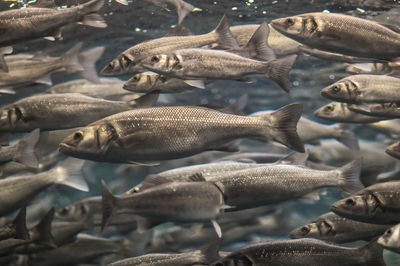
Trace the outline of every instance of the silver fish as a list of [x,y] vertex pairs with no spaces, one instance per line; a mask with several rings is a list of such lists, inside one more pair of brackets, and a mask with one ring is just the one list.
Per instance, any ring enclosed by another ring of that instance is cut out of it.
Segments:
[[99,161],[117,162],[169,160],[188,156],[208,150],[221,150],[228,151],[232,149],[227,146],[228,142],[244,137],[248,137],[266,140],[272,139],[298,151],[304,152],[303,145],[297,136],[295,128],[303,106],[296,104],[291,104],[263,117],[247,117],[228,114],[202,107],[187,106],[177,107],[164,107],[146,108],[124,112],[97,121],[67,137],[60,145],[60,151],[71,156]]
[[209,80],[216,79],[245,80],[247,75],[256,74],[262,74],[276,82],[281,88],[288,93],[290,89],[289,72],[293,65],[297,56],[293,55],[280,59],[276,59],[268,61],[260,61],[243,57],[239,55],[230,52],[219,50],[204,49],[196,48],[176,50],[171,53],[161,54],[157,54],[142,60],[142,65],[151,71],[186,80],[204,79]]
[[331,212],[320,216],[311,223],[295,229],[289,235],[290,237],[295,239],[300,238],[313,238],[338,243],[345,243],[360,240],[365,240],[369,241],[383,233],[390,226],[376,224],[364,223],[345,218],[337,215]]
[[0,130],[4,132],[26,132],[38,128],[45,130],[52,130],[72,128],[83,126],[102,118],[113,114],[129,110],[138,106],[144,105],[151,106],[157,96],[149,95],[131,102],[109,101],[97,98],[94,98],[80,94],[74,93],[67,93],[65,94],[54,94],[36,95],[24,98],[14,103],[4,106],[0,110]]
[[382,117],[370,116],[351,111],[346,103],[338,103],[334,102],[321,107],[314,112],[314,115],[321,118],[337,122],[354,123],[370,123],[377,122],[382,120],[386,120],[388,118]]
[[321,94],[322,96],[332,100],[350,103],[380,103],[400,101],[400,98],[397,92],[400,87],[400,78],[383,75],[368,75],[364,74],[362,75],[352,75],[338,81],[329,86],[322,89]]
[[0,38],[0,45],[4,46],[8,45],[12,45],[18,42],[43,37],[58,35],[59,28],[65,25],[71,23],[79,22],[86,25],[103,28],[107,26],[101,16],[96,13],[104,4],[104,0],[92,0],[83,4],[65,9],[49,8],[36,8],[16,9],[0,12],[0,19],[2,22],[2,28]]
[[309,13],[291,17],[276,19],[271,22],[272,27],[285,35],[311,47],[326,51],[353,56],[386,60],[390,61],[395,58],[399,57],[400,51],[400,30],[396,26],[384,25],[376,22],[347,15],[321,12],[322,13]]
[[386,265],[383,259],[382,249],[375,241],[359,248],[351,248],[334,245],[315,239],[300,239],[298,240],[273,240],[268,242],[249,245],[241,248],[231,253],[225,257],[210,265],[215,266],[250,265],[256,266],[269,265],[302,266],[315,265],[340,266],[368,265],[381,266]]
[[[5,57],[9,70],[8,72],[0,71],[0,86],[9,89],[36,83],[40,83],[48,85],[52,84],[50,74],[55,72],[64,71],[71,73],[76,73],[93,82],[97,82],[98,78],[96,73],[95,64],[102,54],[104,49],[103,47],[94,48],[81,53],[80,53],[83,43],[79,43],[59,57],[34,56],[30,55],[24,56],[9,56]],[[8,93],[13,93],[12,90]]]
[[400,62],[396,61],[395,62],[373,63],[353,64],[349,65],[346,67],[346,71],[351,73],[358,74],[378,74],[382,75],[389,74],[396,74],[400,73]]
[[141,61],[146,58],[155,54],[168,52],[179,49],[186,48],[201,47],[213,43],[218,42],[222,47],[226,46],[226,43],[236,43],[236,41],[229,30],[229,24],[226,17],[224,16],[214,31],[209,33],[195,36],[178,36],[164,37],[140,43],[124,51],[116,58],[112,61],[101,71],[101,75],[106,76],[111,76],[128,74],[146,71],[141,65]]
[[399,210],[400,208],[400,200],[399,195],[400,181],[390,181],[392,182],[378,183],[370,186],[349,197],[338,201],[331,205],[331,211],[332,211],[341,216],[358,221],[363,222],[381,224],[397,224],[400,220]]
[[386,249],[399,253],[400,253],[400,245],[399,241],[400,237],[400,225],[397,225],[390,228],[378,239],[377,243]]
[[259,206],[267,204],[272,204],[303,197],[323,187],[338,187],[349,193],[353,193],[363,188],[360,182],[359,177],[361,166],[361,160],[356,160],[340,168],[329,171],[321,171],[294,165],[281,165],[277,164],[254,168],[234,171],[211,178],[208,181],[215,183],[218,188],[222,191],[225,200],[225,204],[240,209]]
[[34,175],[30,175],[16,176],[1,180],[0,181],[1,192],[0,197],[2,203],[0,207],[0,215],[5,215],[23,206],[28,202],[36,195],[43,190],[53,184],[61,184],[69,186],[82,191],[88,191],[87,184],[81,179],[76,177],[80,171],[81,165],[75,161],[68,160],[63,164],[48,171]]
[[349,109],[352,111],[362,114],[370,116],[384,117],[389,119],[389,118],[393,119],[400,118],[400,106],[398,106],[397,102],[387,102],[389,103],[371,104],[352,104],[348,105]]

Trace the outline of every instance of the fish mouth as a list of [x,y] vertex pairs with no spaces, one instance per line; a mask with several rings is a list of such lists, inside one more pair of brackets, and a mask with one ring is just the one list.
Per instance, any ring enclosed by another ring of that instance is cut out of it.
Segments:
[[324,98],[332,99],[331,95],[327,92],[329,91],[325,89],[322,89],[321,92],[321,96],[326,97]]
[[272,20],[270,23],[271,26],[276,30],[282,32],[280,31],[284,31],[284,29],[282,25],[283,23],[282,24],[283,19],[274,19],[276,20]]
[[340,212],[341,210],[337,204],[333,204],[334,205],[331,205],[330,209],[333,213],[334,212],[338,214],[342,212]]
[[395,151],[392,150],[390,146],[385,150],[386,153],[393,157],[397,159],[400,159],[400,158],[399,154]]
[[72,146],[65,143],[60,143],[59,146],[59,152],[63,153],[67,153],[71,152],[73,147]]

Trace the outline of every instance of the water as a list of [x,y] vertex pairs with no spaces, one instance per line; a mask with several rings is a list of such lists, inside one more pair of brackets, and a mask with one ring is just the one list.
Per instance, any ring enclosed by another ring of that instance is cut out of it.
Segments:
[[[208,84],[206,89],[195,89],[187,93],[166,95],[162,105],[189,105],[208,104],[227,106],[246,93],[250,97],[244,111],[245,115],[262,110],[275,110],[289,103],[301,103],[304,107],[304,116],[324,124],[329,122],[314,117],[313,112],[318,108],[330,102],[320,95],[320,89],[348,75],[345,63],[329,61],[302,54],[297,58],[294,68],[290,71],[291,91],[288,95],[272,81],[258,76],[252,77],[250,83],[231,81],[218,81]],[[124,50],[138,43],[166,35],[177,24],[177,16],[173,7],[169,11],[145,1],[134,0],[126,6],[108,0],[100,12],[109,27],[102,29],[82,25],[70,24],[62,28],[62,40],[53,42],[42,40],[33,40],[14,45],[14,54],[42,52],[55,56],[63,53],[79,40],[84,42],[85,49],[100,46],[106,47],[104,53],[96,65],[98,72]],[[316,0],[288,1],[202,1],[193,0],[189,2],[203,11],[188,13],[183,24],[195,34],[207,33],[214,29],[223,14],[227,15],[231,25],[258,24],[264,21],[269,22],[274,19],[308,12],[336,12],[400,26],[400,12],[399,1],[370,0],[366,1]],[[42,192],[39,198],[43,199],[52,193],[56,195],[53,204],[57,209],[87,197],[101,195],[100,179],[104,179],[114,194],[120,194],[141,182],[146,175],[186,165],[205,163],[227,154],[218,152],[207,152],[188,158],[164,162],[156,166],[128,166],[128,174],[115,173],[122,165],[103,163],[88,163],[85,167],[85,176],[89,178],[90,193],[80,192],[67,187],[58,187],[54,190]],[[328,212],[331,204],[346,195],[336,189],[328,189],[327,195],[321,196],[321,200],[311,204],[295,202],[284,203],[276,207],[298,215],[298,222],[292,228],[305,224],[322,214]],[[6,105],[16,100],[47,90],[47,86],[38,85],[19,89],[16,95],[2,95],[1,104]],[[248,151],[279,152],[287,153],[288,149],[280,148],[259,142],[246,140],[241,148]],[[376,141],[377,132],[364,128],[360,128],[355,131],[365,140]],[[63,73],[52,74],[53,85],[80,77]],[[388,265],[399,265],[399,255],[385,250],[385,260]],[[288,232],[273,236],[253,234],[254,239],[273,238],[287,238]],[[226,251],[235,249],[246,243],[239,242],[223,247]],[[0,2],[0,10],[7,10],[12,2]],[[159,233],[173,225],[168,224],[155,229]],[[73,4],[77,1],[56,1],[58,5]],[[130,75],[120,77],[125,80],[130,79]],[[361,242],[349,246],[360,246]]]

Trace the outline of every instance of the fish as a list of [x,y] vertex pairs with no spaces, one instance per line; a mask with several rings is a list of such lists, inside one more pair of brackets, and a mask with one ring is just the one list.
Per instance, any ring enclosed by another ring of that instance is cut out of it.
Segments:
[[[355,150],[359,150],[358,141],[356,136],[350,131],[346,125],[340,124],[326,125],[319,123],[313,121],[303,116],[299,120],[297,127],[297,131],[299,136],[303,143],[318,144],[319,140],[323,138],[335,138],[335,139],[351,149]],[[254,116],[259,115],[264,113],[268,113],[270,111],[260,111],[250,115]]]
[[385,152],[391,156],[399,160],[400,160],[400,142],[396,142],[394,143],[388,147],[386,148]]
[[284,91],[289,92],[290,90],[289,72],[295,62],[297,55],[291,55],[281,59],[276,59],[273,53],[266,43],[266,39],[269,33],[269,29],[266,23],[262,23],[250,40],[253,44],[249,45],[248,53],[254,58],[259,58],[265,61],[254,60],[229,51],[211,49],[193,48],[180,49],[167,53],[162,53],[154,54],[142,60],[142,66],[151,71],[162,74],[190,81],[195,80],[216,80],[214,79],[246,80],[247,75],[256,74],[262,74],[276,82]]
[[357,74],[380,74],[378,75],[398,74],[400,71],[400,62],[398,61],[392,61],[388,62],[367,63],[351,64],[346,67],[346,71],[350,73]]
[[276,164],[230,172],[213,177],[206,181],[212,182],[220,189],[224,196],[225,204],[233,207],[237,209],[251,208],[268,204],[273,204],[300,198],[311,198],[315,199],[314,195],[316,190],[325,187],[337,187],[349,193],[353,193],[363,188],[359,178],[361,167],[361,161],[358,159],[351,162],[340,168],[329,171],[321,171],[307,168],[301,165],[282,165]]
[[363,126],[370,128],[375,129],[393,138],[398,138],[396,137],[400,136],[400,121],[398,120],[384,120],[386,121],[382,121],[369,124],[363,124]]
[[119,55],[100,71],[101,76],[113,76],[129,74],[146,71],[141,64],[142,60],[155,54],[169,52],[178,49],[200,47],[217,42],[220,47],[231,47],[232,43],[236,43],[236,41],[229,30],[229,23],[225,15],[223,16],[215,30],[207,34],[191,36],[174,36],[158,38],[140,43],[127,49]]
[[384,225],[368,223],[363,223],[342,217],[332,212],[329,212],[318,217],[311,223],[295,229],[288,236],[294,239],[303,238],[314,238],[327,241],[341,244],[361,240],[370,241],[380,235],[387,230],[390,225]]
[[119,209],[126,209],[142,218],[137,220],[139,232],[152,227],[148,225],[152,221],[152,217],[156,221],[195,222],[202,222],[211,221],[217,234],[221,238],[222,233],[219,226],[215,220],[223,211],[225,206],[223,196],[220,190],[212,183],[206,182],[204,178],[197,177],[193,177],[192,182],[170,182],[158,177],[154,177],[153,182],[159,184],[140,193],[132,194],[127,194],[116,197],[109,191],[103,180],[102,182],[102,208],[103,210],[102,229],[107,225],[115,212]]
[[276,19],[271,21],[271,25],[279,32],[305,45],[325,51],[360,57],[377,59],[391,61],[399,56],[400,52],[400,30],[398,27],[384,24],[343,14],[321,12],[319,13],[308,13],[290,17]]
[[377,183],[366,188],[348,197],[338,201],[331,205],[331,211],[343,217],[362,222],[380,224],[397,224],[400,220],[399,210],[400,203],[399,205],[398,189],[400,186],[400,181],[390,181],[392,182]]
[[350,103],[383,103],[400,101],[400,97],[398,97],[397,91],[400,86],[400,78],[383,75],[373,75],[361,74],[359,75],[352,75],[338,81],[321,90],[321,94],[322,96],[335,101]]
[[[280,56],[285,55],[296,54],[299,52],[299,48],[301,44],[297,42],[292,39],[285,36],[277,31],[269,24],[269,34],[267,37],[267,43],[269,47],[273,50],[276,55]],[[240,46],[243,47],[247,44],[253,35],[260,25],[256,24],[249,24],[245,25],[230,26],[230,30]]]
[[133,245],[129,240],[121,239],[112,240],[83,234],[79,234],[76,241],[54,249],[32,254],[29,257],[29,265],[40,265],[44,266],[61,265],[71,265],[88,263],[101,256],[109,254],[119,254],[125,257],[129,257],[132,252]]
[[94,83],[89,81],[85,79],[78,79],[70,81],[57,84],[53,86],[46,90],[47,93],[55,94],[72,93],[79,93],[88,96],[96,98],[101,98],[106,100],[115,101],[129,101],[133,100],[139,96],[123,89],[124,81],[116,78],[101,78],[98,83]]
[[398,105],[397,102],[387,102],[389,103],[371,104],[352,104],[348,105],[348,108],[352,111],[362,114],[371,116],[384,117],[388,119],[393,119],[400,118],[400,110]]
[[2,203],[0,207],[0,215],[5,215],[24,206],[35,196],[40,192],[51,185],[56,184],[62,184],[83,191],[89,191],[86,182],[79,178],[78,178],[82,164],[73,159],[71,159],[64,162],[60,165],[48,171],[33,175],[27,175],[15,176],[5,179],[0,180],[0,198]]
[[173,254],[173,253],[152,253],[136,257],[129,258],[114,262],[107,266],[124,266],[128,265],[133,266],[156,266],[158,265],[163,266],[186,265],[208,265],[214,261],[220,258],[218,251],[219,247],[215,247],[219,244],[206,245],[206,246],[199,250],[190,251],[186,252]]
[[[162,93],[179,93],[193,90],[195,87],[189,84],[182,79],[174,78],[167,76],[148,71],[135,75],[124,84],[123,87],[126,90],[139,93],[159,92]],[[191,84],[201,87],[205,88],[203,84],[199,83],[191,82]]]
[[400,254],[400,250],[399,237],[400,237],[399,232],[400,225],[396,225],[386,230],[383,235],[378,238],[377,243],[384,248],[395,252]]
[[0,108],[0,131],[5,132],[28,132],[39,127],[42,130],[55,130],[73,128],[85,126],[90,123],[113,114],[133,109],[139,106],[151,106],[158,95],[146,95],[138,99],[131,102],[111,101],[91,97],[76,93],[66,93],[64,94],[52,94],[36,95],[24,98],[11,104],[4,106]]
[[21,163],[28,167],[37,168],[38,166],[38,159],[36,154],[36,150],[35,148],[39,140],[39,136],[40,130],[35,128],[33,131],[22,138],[15,144],[9,146],[1,147],[0,152],[0,164],[4,164],[4,163],[12,161],[16,162]]
[[349,248],[331,244],[315,239],[299,239],[297,240],[272,240],[268,242],[262,242],[245,246],[209,265],[216,266],[245,265],[261,266],[262,265],[284,265],[288,266],[311,265],[327,265],[331,266],[336,265],[340,266],[347,265],[372,265],[376,266],[385,265],[382,254],[382,248],[375,242],[371,242],[364,246],[357,248]]
[[191,106],[173,107],[163,107],[143,108],[117,114],[95,122],[69,136],[61,142],[59,151],[70,156],[98,161],[119,162],[136,162],[166,160],[185,157],[208,150],[232,151],[238,148],[230,149],[229,142],[244,137],[256,138],[267,141],[272,139],[300,152],[304,152],[304,148],[296,133],[296,125],[302,111],[302,106],[298,104],[291,104],[278,110],[271,114],[259,117],[248,117],[228,114],[207,108]]
[[333,102],[321,107],[314,112],[314,115],[317,117],[332,121],[338,122],[349,123],[371,123],[378,122],[389,118],[383,117],[379,117],[366,115],[351,111],[348,107],[348,103],[341,103]]
[[195,8],[194,6],[182,0],[145,0],[145,1],[161,7],[167,10],[168,10],[168,6],[170,5],[174,6],[177,12],[178,16],[178,25],[181,24],[184,19],[188,13],[192,12]]
[[14,56],[14,55],[5,57],[9,70],[8,72],[0,71],[0,87],[8,90],[13,94],[13,88],[23,87],[24,86],[37,83],[49,85],[52,85],[51,74],[55,72],[65,71],[69,73],[76,73],[91,81],[97,82],[98,79],[95,68],[95,64],[102,54],[104,49],[103,47],[99,47],[93,48],[84,52],[80,53],[83,45],[82,43],[78,43],[62,55],[59,57],[50,57],[42,55],[28,55],[24,56],[18,55]]
[[85,3],[69,8],[41,8],[37,7],[33,8],[15,9],[11,9],[6,11],[0,12],[1,29],[0,32],[0,46],[5,46],[12,45],[29,40],[45,37],[57,37],[61,34],[60,29],[61,27],[71,23],[78,23],[94,27],[103,28],[107,27],[107,25],[102,17],[97,12],[104,4],[104,0],[92,0]]

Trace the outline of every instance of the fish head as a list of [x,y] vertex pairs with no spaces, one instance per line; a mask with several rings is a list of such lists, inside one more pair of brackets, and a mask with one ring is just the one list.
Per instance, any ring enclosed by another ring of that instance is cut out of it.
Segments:
[[177,53],[171,53],[169,54],[164,54],[154,55],[143,60],[141,64],[142,64],[142,66],[148,69],[157,73],[172,73],[176,74],[183,71],[183,67],[182,64],[183,60],[182,56]]
[[378,198],[374,194],[369,192],[365,192],[360,194],[351,196],[336,202],[331,207],[331,211],[332,211],[341,216],[352,219],[353,218],[370,218],[375,216],[382,211],[380,207],[381,204]]
[[297,40],[311,39],[315,35],[319,35],[318,28],[319,28],[316,19],[311,15],[302,15],[300,16],[293,16],[284,18],[276,19],[271,21],[271,26],[275,29],[281,33],[289,36]]
[[398,159],[400,159],[400,142],[397,142],[393,144],[386,148],[386,153]]
[[131,73],[134,71],[137,64],[134,57],[128,53],[119,55],[116,59],[112,60],[109,64],[102,69],[100,73],[103,76],[109,76],[122,75],[126,74]]
[[338,103],[330,103],[318,109],[314,112],[314,115],[320,118],[329,119],[335,118],[336,117],[340,117],[341,111],[340,104]]
[[255,265],[249,257],[244,254],[238,253],[236,254],[232,254],[220,259],[217,261],[209,265],[216,266],[234,266],[238,265],[245,266],[250,266]]
[[127,90],[146,93],[151,92],[156,83],[161,76],[161,75],[151,72],[143,72],[145,73],[140,73],[135,75],[130,79],[123,85],[123,88]]
[[110,124],[106,123],[102,123],[98,124],[95,123],[79,130],[67,137],[61,142],[59,147],[59,151],[65,154],[79,158],[86,159],[101,160],[116,137],[116,131],[114,127]]
[[313,236],[318,228],[317,228],[315,223],[311,223],[311,224],[300,227],[295,229],[291,232],[289,233],[289,237],[293,239],[314,237]]
[[354,83],[348,80],[343,80],[335,83],[322,89],[321,94],[324,97],[329,99],[338,101],[343,102],[348,102],[350,103],[354,101],[356,97],[360,95],[358,90]]
[[377,241],[378,244],[384,247],[400,247],[400,226],[398,225],[395,226],[390,228],[385,231],[385,232]]
[[17,106],[13,106],[8,108],[4,108],[0,110],[0,129],[4,130],[7,129],[12,129],[16,127],[19,123],[23,122],[24,119],[23,114],[23,109]]
[[79,202],[74,204],[64,207],[55,213],[55,217],[63,221],[79,221],[83,219],[84,219],[89,212],[89,207],[83,203]]

